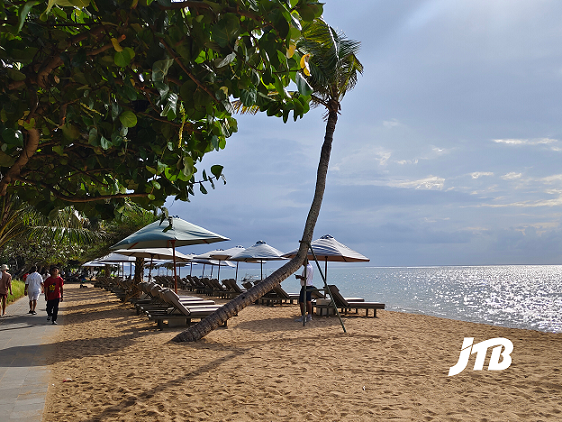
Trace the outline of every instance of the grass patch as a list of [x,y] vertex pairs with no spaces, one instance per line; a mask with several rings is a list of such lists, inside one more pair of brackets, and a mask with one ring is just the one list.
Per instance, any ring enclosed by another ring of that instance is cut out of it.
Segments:
[[12,291],[13,295],[8,295],[8,303],[14,302],[23,296],[24,296],[25,283],[23,281],[17,280],[12,280]]

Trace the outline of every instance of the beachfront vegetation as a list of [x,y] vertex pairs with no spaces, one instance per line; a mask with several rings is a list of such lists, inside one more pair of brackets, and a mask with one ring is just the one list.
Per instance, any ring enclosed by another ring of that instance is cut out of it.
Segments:
[[[198,164],[206,153],[225,148],[227,138],[238,130],[231,101],[238,99],[246,106],[256,105],[270,116],[299,119],[309,108],[311,88],[299,69],[307,63],[295,45],[301,36],[301,25],[321,15],[323,6],[316,0],[229,0],[172,2],[168,0],[82,0],[16,1],[1,0],[0,5],[0,187],[0,196],[13,195],[45,214],[71,205],[85,216],[109,219],[124,210],[127,198],[148,209],[162,206],[170,195],[185,202],[198,190],[205,194],[208,187],[224,181],[223,167],[218,164],[199,172]],[[285,89],[293,82],[298,91],[290,93]]]
[[363,68],[356,55],[359,48],[359,42],[346,39],[345,35],[338,33],[322,20],[317,19],[304,26],[297,47],[304,52],[303,58],[307,65],[303,70],[304,76],[313,90],[313,103],[326,108],[326,127],[318,169],[314,196],[305,225],[298,253],[294,258],[244,294],[237,297],[208,317],[176,336],[174,341],[196,341],[218,327],[245,307],[253,303],[299,269],[305,260],[322,203],[335,128],[341,108],[341,102],[346,93],[353,89]]
[[23,281],[17,279],[13,279],[15,280],[12,280],[12,291],[13,295],[8,294],[7,301],[9,303],[14,302],[20,298],[24,296],[25,284]]
[[29,269],[31,265],[38,265],[40,269],[54,265],[75,267],[80,264],[107,254],[110,246],[157,218],[153,213],[131,203],[127,203],[124,211],[111,221],[101,221],[86,218],[72,207],[67,207],[61,210],[55,210],[48,216],[39,213],[30,205],[21,201],[12,195],[4,197],[4,205],[0,219],[0,233],[11,233],[0,238],[0,262],[9,264],[11,268],[21,274]]

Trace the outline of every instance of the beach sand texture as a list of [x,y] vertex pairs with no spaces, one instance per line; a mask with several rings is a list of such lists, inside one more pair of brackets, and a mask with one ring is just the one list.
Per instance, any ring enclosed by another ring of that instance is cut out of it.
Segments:
[[[484,325],[403,313],[379,311],[378,318],[364,318],[364,309],[344,319],[348,333],[344,334],[337,318],[318,317],[305,327],[293,320],[299,313],[297,305],[247,307],[229,322],[228,329],[218,329],[199,342],[178,344],[170,341],[182,328],[170,328],[160,331],[145,316],[137,316],[131,304],[123,304],[110,293],[96,288],[80,289],[76,284],[65,287],[64,324],[50,347],[49,363],[52,373],[44,417],[45,422],[80,421],[366,421],[383,420],[406,421],[562,421],[562,335]],[[457,362],[464,337],[474,337],[474,343],[497,337],[505,337],[513,342],[512,365],[504,371],[487,371],[490,350],[483,371],[474,371],[474,354],[462,374],[450,377],[447,370]]]

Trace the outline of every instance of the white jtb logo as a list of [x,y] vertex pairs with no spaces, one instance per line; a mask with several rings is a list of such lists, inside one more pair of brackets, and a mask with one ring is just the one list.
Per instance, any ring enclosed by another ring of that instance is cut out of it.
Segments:
[[[493,348],[488,367],[488,370],[503,370],[508,368],[511,364],[512,360],[510,355],[513,350],[513,344],[509,339],[503,338],[493,338],[473,345],[474,338],[464,338],[458,362],[452,367],[449,370],[448,376],[456,375],[463,371],[467,366],[470,355],[475,353],[477,354],[474,367],[474,370],[482,370],[485,360],[488,348],[494,346],[498,346]],[[500,357],[503,357],[502,362],[499,362]],[[504,349],[502,353],[502,346]]]

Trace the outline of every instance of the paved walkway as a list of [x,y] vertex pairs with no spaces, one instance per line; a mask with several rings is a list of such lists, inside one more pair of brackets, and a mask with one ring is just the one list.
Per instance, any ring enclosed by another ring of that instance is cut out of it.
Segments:
[[[36,310],[38,314],[34,316],[29,314],[29,303],[26,296],[8,306],[7,311],[8,315],[0,318],[0,421],[41,422],[44,410],[50,372],[46,364],[47,353],[54,350],[54,346],[46,344],[48,339],[55,335],[60,327],[47,321],[46,304],[44,297],[40,296]],[[58,324],[64,324],[64,318],[59,310]]]

